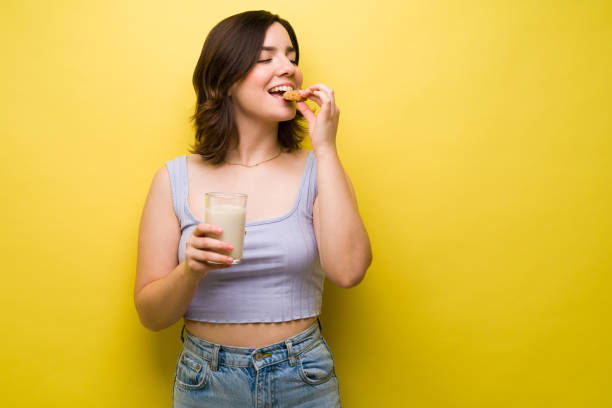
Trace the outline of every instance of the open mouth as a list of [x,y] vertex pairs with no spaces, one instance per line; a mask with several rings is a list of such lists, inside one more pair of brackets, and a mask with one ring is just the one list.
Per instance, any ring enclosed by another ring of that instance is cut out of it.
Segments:
[[293,87],[289,86],[279,86],[271,89],[267,92],[274,98],[282,100],[286,102],[291,102],[286,100],[284,100],[283,95],[286,91],[293,90]]
[[276,99],[286,102],[292,102],[283,98],[283,94],[282,92],[280,93],[270,93],[271,96]]

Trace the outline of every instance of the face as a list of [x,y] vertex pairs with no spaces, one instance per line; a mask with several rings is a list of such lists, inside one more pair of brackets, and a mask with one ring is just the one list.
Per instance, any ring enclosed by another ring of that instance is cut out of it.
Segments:
[[283,100],[282,93],[272,94],[268,90],[280,85],[288,85],[300,90],[302,83],[302,74],[295,62],[296,54],[287,31],[280,23],[274,22],[267,30],[262,48],[257,61],[246,76],[231,87],[229,93],[237,115],[244,115],[249,117],[278,122],[294,119],[296,112],[296,107],[294,102]]

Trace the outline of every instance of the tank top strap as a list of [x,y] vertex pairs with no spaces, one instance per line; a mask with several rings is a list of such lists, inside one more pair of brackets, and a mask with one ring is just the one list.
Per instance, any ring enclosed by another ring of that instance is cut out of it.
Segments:
[[312,218],[313,207],[315,199],[318,193],[317,175],[316,158],[313,151],[310,150],[304,172],[304,179],[301,186],[299,207],[303,214],[310,218]]
[[186,155],[178,156],[175,159],[165,162],[168,170],[171,186],[173,206],[175,213],[182,227],[187,216],[185,209],[187,203],[188,189],[187,166]]

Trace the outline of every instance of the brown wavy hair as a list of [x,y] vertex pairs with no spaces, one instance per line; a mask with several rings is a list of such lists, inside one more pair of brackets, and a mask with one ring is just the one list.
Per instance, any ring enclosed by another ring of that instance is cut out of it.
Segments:
[[[268,27],[277,22],[284,26],[288,33],[296,53],[296,64],[299,63],[299,47],[295,33],[289,22],[267,11],[260,10],[240,13],[229,17],[218,23],[210,32],[206,38],[198,61],[192,79],[197,98],[195,114],[189,118],[194,124],[196,132],[194,145],[190,147],[190,153],[198,154],[214,165],[224,162],[228,149],[238,146],[238,133],[232,104],[228,92],[233,84],[245,77],[258,60]],[[278,131],[278,140],[283,150],[287,152],[299,149],[304,136],[303,115],[297,109],[296,116],[291,120],[279,122]]]

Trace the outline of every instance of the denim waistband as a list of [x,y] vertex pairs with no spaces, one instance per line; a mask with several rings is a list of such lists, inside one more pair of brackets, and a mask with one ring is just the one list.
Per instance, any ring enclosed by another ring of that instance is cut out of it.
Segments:
[[257,369],[284,361],[288,359],[291,365],[295,365],[300,355],[316,345],[321,337],[321,325],[318,318],[310,327],[292,337],[282,341],[259,348],[250,348],[230,346],[210,342],[193,335],[184,325],[181,337],[184,344],[183,348],[204,359],[213,370],[217,369],[218,365],[223,365],[241,367],[249,367],[253,365]]

